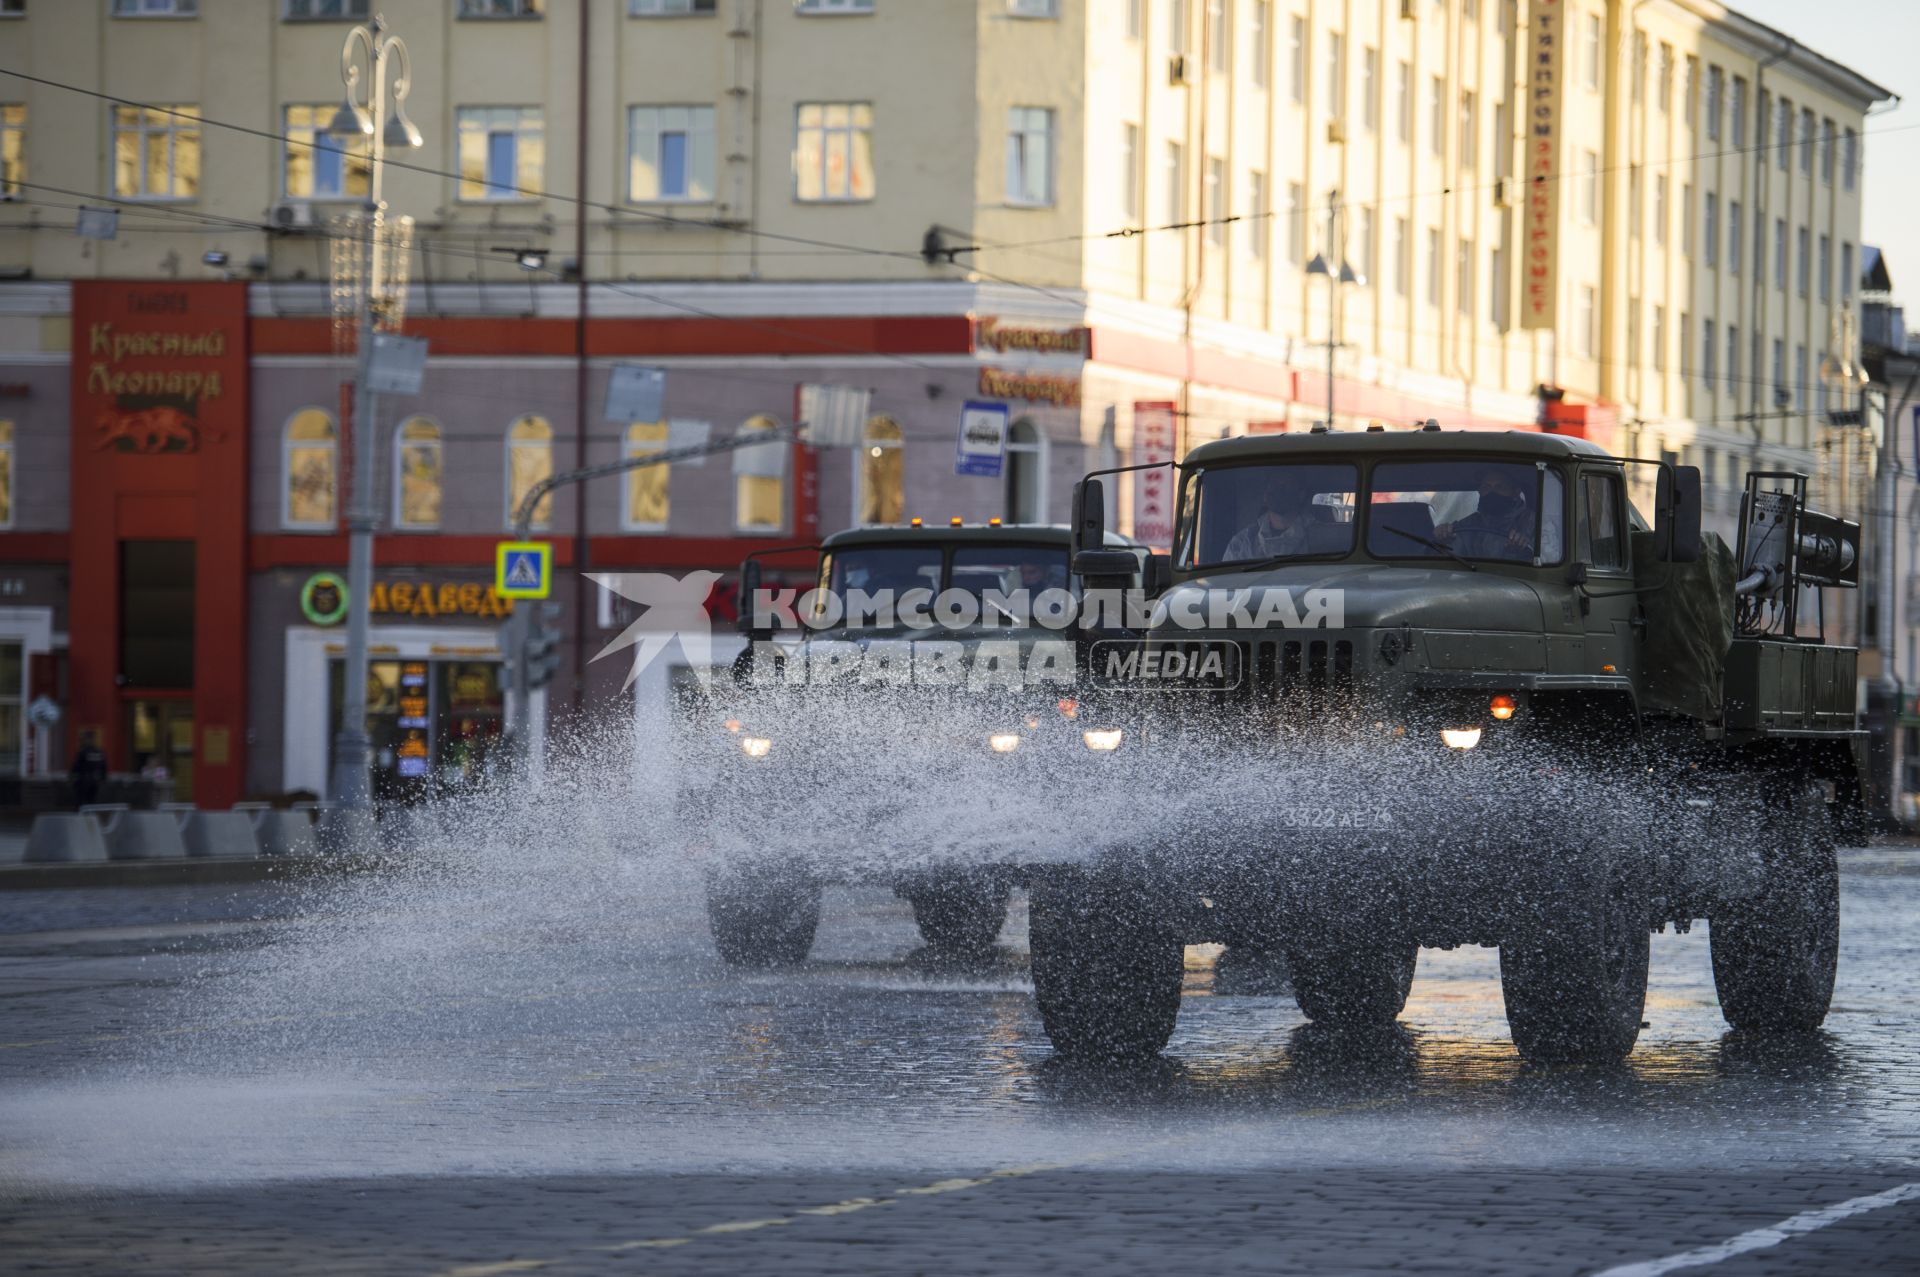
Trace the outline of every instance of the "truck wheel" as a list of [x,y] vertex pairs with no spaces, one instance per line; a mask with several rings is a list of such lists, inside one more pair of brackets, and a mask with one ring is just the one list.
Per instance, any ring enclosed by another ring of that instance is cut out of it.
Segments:
[[1288,959],[1296,1001],[1304,1014],[1317,1023],[1332,1027],[1376,1027],[1393,1022],[1405,1005],[1417,963],[1417,944],[1413,939],[1370,938],[1341,943],[1302,944],[1288,949]]
[[1030,903],[1031,968],[1038,1006],[1048,1037],[1059,1056],[1082,1062],[1122,1063],[1152,1058],[1171,1037],[1179,1008],[1183,970],[1183,945],[1175,932],[1156,916],[1148,893],[1136,885],[1081,876],[1034,886]]
[[714,877],[708,883],[707,902],[710,931],[722,959],[730,966],[760,968],[803,962],[812,945],[819,920],[821,889],[817,880],[803,870],[781,867],[753,869]]
[[1835,826],[1822,790],[1807,784],[1783,796],[1769,824],[1779,856],[1767,866],[1759,894],[1715,911],[1709,920],[1711,956],[1716,986],[1725,1020],[1736,1029],[1806,1032],[1819,1028],[1827,1012],[1835,983],[1839,930],[1839,893]]
[[[1514,920],[1500,946],[1500,964],[1506,1013],[1515,1047],[1531,1062],[1613,1062],[1629,1054],[1637,1038],[1644,1010],[1650,952],[1650,913],[1645,878],[1628,855],[1591,846],[1567,848],[1531,898],[1526,916]],[[1562,850],[1549,843],[1539,849],[1548,856]]]
[[1006,917],[1010,888],[986,875],[952,874],[917,883],[905,893],[924,942],[943,956],[978,960],[991,954]]

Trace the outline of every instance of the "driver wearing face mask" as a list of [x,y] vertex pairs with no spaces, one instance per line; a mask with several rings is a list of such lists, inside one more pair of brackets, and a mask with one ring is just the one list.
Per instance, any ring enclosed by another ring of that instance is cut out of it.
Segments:
[[[1535,515],[1527,494],[1513,475],[1504,468],[1487,472],[1478,486],[1478,503],[1474,512],[1452,523],[1436,526],[1435,536],[1465,557],[1522,560],[1534,558]],[[1549,522],[1542,558],[1549,561],[1558,560],[1557,529]]]

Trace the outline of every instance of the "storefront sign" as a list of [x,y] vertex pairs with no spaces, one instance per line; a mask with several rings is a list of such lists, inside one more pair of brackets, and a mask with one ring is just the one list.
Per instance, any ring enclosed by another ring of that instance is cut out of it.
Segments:
[[1086,355],[1091,331],[1085,327],[1073,327],[1064,329],[1006,324],[994,318],[981,318],[976,321],[976,347],[1002,352],[1019,351],[1040,354]]
[[969,401],[963,405],[956,449],[955,473],[959,475],[996,478],[1001,476],[1009,423],[1009,409],[1005,404]]
[[1169,402],[1135,402],[1134,407],[1134,464],[1161,466],[1155,469],[1136,472],[1133,536],[1156,548],[1170,546],[1173,537],[1174,477],[1172,468],[1160,464],[1173,460],[1176,446],[1177,403]]
[[979,375],[978,391],[984,396],[999,399],[1020,399],[1047,403],[1060,407],[1077,407],[1081,401],[1081,386],[1079,377],[1007,370],[982,366]]
[[[504,619],[513,613],[513,601],[501,596],[489,585],[480,582],[376,581],[371,590],[371,614],[423,619],[443,617]],[[323,572],[310,577],[301,590],[300,601],[303,614],[315,625],[334,625],[346,617],[349,593],[345,581],[335,573]]]
[[1568,36],[1563,0],[1531,0],[1523,160],[1524,204],[1522,247],[1522,289],[1520,327],[1534,329],[1555,327],[1558,292],[1557,257],[1563,167],[1560,163],[1564,49]]

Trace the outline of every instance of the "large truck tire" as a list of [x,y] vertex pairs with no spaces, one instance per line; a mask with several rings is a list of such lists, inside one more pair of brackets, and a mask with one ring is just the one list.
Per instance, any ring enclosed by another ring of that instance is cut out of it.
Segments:
[[710,931],[722,959],[730,966],[756,968],[798,964],[806,958],[815,937],[820,914],[821,886],[812,875],[796,867],[768,866],[728,872],[711,877],[706,890]]
[[1155,912],[1149,893],[1130,881],[1089,874],[1058,878],[1032,887],[1030,905],[1031,968],[1038,1006],[1046,1032],[1058,1056],[1082,1063],[1123,1064],[1151,1059],[1165,1046],[1175,1026],[1181,994],[1184,947],[1177,933]]
[[1536,1063],[1609,1063],[1626,1057],[1640,1032],[1647,988],[1651,935],[1647,877],[1638,858],[1604,842],[1552,839],[1537,846],[1542,871],[1499,946],[1503,995],[1512,1039],[1523,1058]]
[[1295,998],[1302,1012],[1315,1022],[1333,1028],[1362,1028],[1383,1026],[1394,1021],[1405,1006],[1417,963],[1418,944],[1411,937],[1397,938],[1390,934],[1302,943],[1288,947],[1287,955]]
[[904,891],[924,942],[940,956],[979,961],[991,954],[1006,917],[1011,887],[989,875],[956,873],[941,875],[915,883]]
[[1778,795],[1769,813],[1770,852],[1761,890],[1752,897],[1715,909],[1709,918],[1711,959],[1723,1016],[1732,1027],[1745,1030],[1808,1032],[1822,1025],[1831,1001],[1837,965],[1839,930],[1839,890],[1835,823],[1820,785],[1811,782],[1792,785]]

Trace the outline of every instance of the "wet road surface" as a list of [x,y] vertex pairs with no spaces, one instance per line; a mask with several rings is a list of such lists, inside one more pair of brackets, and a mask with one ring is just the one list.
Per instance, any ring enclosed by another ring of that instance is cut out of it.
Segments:
[[1356,1040],[1309,1027],[1288,995],[1235,981],[1195,949],[1179,1028],[1163,1062],[1122,1075],[1065,1070],[1053,1062],[1030,1001],[1018,902],[994,964],[958,971],[926,964],[905,907],[880,890],[834,891],[811,962],[797,971],[740,976],[714,959],[695,893],[671,874],[616,878],[568,892],[527,873],[463,883],[75,891],[0,894],[0,1269],[41,1272],[983,1272],[1130,1270],[1258,1271],[1709,1272],[1920,1272],[1920,1141],[1920,1028],[1910,994],[1919,957],[1920,852],[1891,848],[1844,852],[1842,977],[1826,1032],[1808,1041],[1729,1034],[1714,1002],[1705,933],[1656,936],[1647,1031],[1623,1068],[1525,1069],[1508,1043],[1491,951],[1426,952],[1399,1031]]

